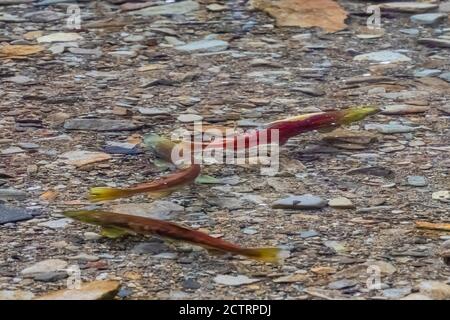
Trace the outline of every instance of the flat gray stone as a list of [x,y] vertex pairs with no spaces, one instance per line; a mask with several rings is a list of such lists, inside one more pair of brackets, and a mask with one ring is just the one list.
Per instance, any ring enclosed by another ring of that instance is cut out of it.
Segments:
[[369,130],[374,129],[381,133],[386,134],[392,134],[407,133],[412,132],[416,130],[416,128],[409,126],[397,124],[377,124],[375,125],[367,125],[365,126],[366,130]]
[[383,296],[392,299],[398,299],[410,294],[411,292],[411,287],[405,287],[403,288],[391,288],[383,290]]
[[39,223],[38,226],[45,227],[52,229],[62,229],[64,228],[74,220],[67,218],[61,218],[63,219],[59,219],[46,222]]
[[398,1],[397,2],[393,2],[385,3],[380,4],[380,9],[383,10],[391,11],[404,12],[411,13],[424,12],[438,8],[438,4],[427,3],[415,1],[408,1],[404,2]]
[[38,262],[31,266],[21,271],[21,274],[25,277],[34,277],[40,274],[48,273],[50,272],[63,271],[67,266],[67,262],[63,260],[59,259],[47,259],[49,260],[45,260]]
[[357,285],[358,283],[357,281],[353,280],[346,279],[342,279],[342,280],[335,281],[328,284],[328,288],[334,290],[338,290],[352,287]]
[[109,281],[104,281],[82,282],[80,289],[64,289],[46,294],[37,298],[37,300],[104,300],[113,299],[115,295],[116,295],[120,288],[120,282],[108,280]]
[[143,242],[145,243],[140,243],[134,246],[132,250],[134,253],[141,254],[149,254],[154,255],[166,252],[170,249],[164,242]]
[[400,53],[393,51],[385,50],[381,50],[383,51],[378,51],[359,55],[355,56],[354,59],[356,61],[370,61],[384,63],[410,62],[411,60],[410,58]]
[[307,238],[316,237],[320,235],[319,233],[313,230],[309,230],[305,231],[301,231],[300,233],[300,237],[305,239]]
[[429,106],[420,106],[412,105],[399,104],[395,105],[391,105],[383,106],[381,109],[381,113],[387,115],[401,115],[417,113],[421,113],[425,112],[429,110]]
[[5,206],[1,204],[0,205],[0,224],[10,223],[19,221],[32,219],[33,217],[28,211],[23,209],[17,208],[13,208]]
[[148,115],[152,116],[161,115],[166,115],[170,114],[171,111],[169,109],[155,108],[149,108],[141,107],[139,108],[138,109],[139,113],[143,115]]
[[345,209],[350,209],[355,208],[355,206],[351,201],[350,199],[343,197],[335,197],[337,198],[330,199],[330,200],[328,203],[329,206],[334,208]]
[[434,299],[441,300],[446,300],[450,299],[450,285],[446,284],[445,282],[433,281],[422,281],[419,285],[419,287],[420,293],[430,297]]
[[6,188],[8,189],[0,189],[0,200],[22,200],[26,199],[27,195],[27,193],[26,192],[10,188]]
[[0,290],[0,300],[31,300],[35,297],[33,293],[29,291],[17,290]]
[[325,207],[328,203],[320,197],[309,194],[299,196],[292,196],[282,199],[278,200],[273,203],[272,207],[276,209],[319,209]]
[[0,150],[0,154],[7,155],[21,153],[25,152],[26,151],[18,147],[11,147],[4,149]]
[[54,22],[62,19],[66,16],[64,13],[48,10],[43,10],[39,11],[36,11],[27,13],[23,15],[23,17],[32,22],[39,23]]
[[196,1],[184,1],[156,6],[152,6],[147,8],[139,9],[141,10],[130,11],[129,14],[136,15],[148,16],[165,15],[180,15],[195,11],[199,9],[199,5]]
[[438,77],[450,83],[450,72],[446,72],[442,74]]
[[174,47],[178,50],[186,52],[216,52],[223,51],[227,49],[229,45],[228,42],[222,40],[210,39],[212,40],[207,39],[203,39],[203,40],[191,42],[180,46]]
[[408,176],[407,179],[408,184],[415,187],[423,187],[428,185],[426,178],[422,176]]
[[218,275],[212,280],[216,283],[224,285],[233,286],[237,286],[249,284],[254,283],[260,281],[260,279],[253,279],[243,275],[232,276],[230,275]]
[[3,81],[10,82],[18,84],[30,84],[34,82],[36,82],[31,78],[26,76],[18,75],[16,76],[10,77],[3,79],[5,80]]
[[414,15],[410,17],[411,21],[425,25],[433,25],[438,23],[442,21],[446,18],[448,17],[448,15],[444,13],[426,13],[424,14],[420,14]]
[[413,75],[416,77],[431,77],[436,76],[442,73],[442,70],[438,69],[418,69],[414,71]]
[[414,28],[409,28],[405,29],[401,29],[399,30],[401,33],[413,36],[416,36],[420,34],[420,31],[418,29]]
[[450,48],[450,39],[432,38],[421,38],[417,40],[419,44],[422,44],[431,47]]
[[98,131],[128,131],[137,130],[143,126],[135,123],[135,122],[128,120],[120,120],[98,119],[71,119],[65,121],[64,128],[68,130],[75,130]]
[[131,203],[127,204],[122,204],[114,205],[111,209],[115,212],[125,214],[147,217],[164,220],[170,220],[176,217],[185,211],[184,207],[172,202],[163,200],[156,200],[151,203],[147,203],[135,204]]
[[68,277],[68,275],[66,271],[53,271],[51,272],[41,273],[35,276],[34,279],[35,281],[46,282],[55,282],[64,279]]

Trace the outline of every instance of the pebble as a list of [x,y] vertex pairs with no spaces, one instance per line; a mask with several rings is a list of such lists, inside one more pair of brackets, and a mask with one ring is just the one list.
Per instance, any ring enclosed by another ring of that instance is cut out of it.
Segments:
[[358,283],[357,281],[353,280],[345,279],[341,279],[343,280],[338,280],[330,283],[328,284],[328,288],[334,290],[339,290],[356,286]]
[[423,14],[419,14],[411,16],[410,18],[413,22],[426,25],[434,25],[442,21],[446,18],[448,18],[448,15],[444,13],[427,13]]
[[419,113],[427,112],[430,108],[427,106],[423,106],[403,105],[388,105],[381,108],[381,113],[387,115],[403,115]]
[[19,290],[0,290],[0,299],[1,301],[8,300],[31,300],[35,297],[33,293],[29,291]]
[[308,95],[315,96],[315,97],[322,96],[326,94],[325,91],[322,90],[316,87],[296,87],[291,90],[298,91],[304,93]]
[[310,281],[310,279],[308,275],[304,274],[294,274],[290,275],[284,276],[274,279],[273,282],[276,283],[305,283]]
[[98,119],[70,119],[65,121],[64,128],[68,130],[75,130],[98,131],[129,131],[141,129],[142,125],[139,125],[134,122],[130,120],[120,120]]
[[35,276],[34,279],[35,281],[46,282],[55,282],[60,280],[65,279],[69,276],[68,275],[66,271],[53,271],[51,272],[41,273]]
[[61,32],[59,33],[55,33],[44,36],[37,38],[37,42],[40,43],[44,43],[63,42],[72,42],[80,40],[83,40],[83,38],[80,34],[76,33],[65,33]]
[[195,122],[196,121],[200,121],[204,118],[202,116],[195,114],[182,114],[178,116],[177,120],[183,123]]
[[21,271],[21,275],[25,277],[34,277],[40,274],[43,274],[51,272],[55,272],[60,271],[66,268],[68,264],[67,263],[66,261],[59,259],[47,259],[49,260],[45,260],[38,262],[31,266]]
[[301,231],[299,235],[300,235],[300,237],[305,239],[308,238],[320,236],[321,235],[317,232],[313,230],[308,230],[306,231]]
[[339,197],[329,200],[328,204],[330,207],[342,209],[350,209],[355,208],[354,204],[348,198],[342,197]]
[[36,82],[31,78],[26,76],[17,75],[17,76],[5,78],[4,81],[6,82],[10,82],[18,84],[31,84]]
[[242,231],[244,234],[253,235],[259,232],[258,231],[258,230],[253,229],[255,228],[248,227],[250,228],[246,228],[242,229]]
[[183,288],[184,289],[192,290],[196,290],[200,288],[202,288],[201,287],[200,283],[199,283],[193,279],[185,279],[181,284],[181,285]]
[[416,77],[431,77],[436,76],[442,73],[442,70],[438,69],[415,69],[413,75]]
[[397,270],[395,267],[395,266],[388,262],[379,260],[377,261],[368,260],[365,264],[372,267],[373,266],[379,269],[379,271],[383,274],[391,275],[395,273]]
[[0,200],[23,200],[27,198],[27,193],[23,191],[10,188],[6,189],[0,189]]
[[428,185],[426,178],[422,176],[408,176],[407,179],[408,184],[415,187],[424,187]]
[[111,210],[118,213],[140,216],[164,220],[172,220],[180,214],[186,212],[184,207],[170,201],[162,200],[157,200],[151,203],[121,204],[112,206]]
[[444,80],[450,83],[450,72],[446,72],[442,73],[439,77],[440,78],[443,80]]
[[402,288],[392,288],[386,289],[382,291],[384,297],[391,299],[399,299],[405,296],[410,294],[412,289],[410,288],[412,287],[406,287]]
[[86,240],[90,241],[94,241],[98,240],[102,238],[102,236],[96,233],[92,232],[85,232],[83,235]]
[[450,285],[443,283],[445,282],[433,281],[422,281],[419,285],[419,287],[420,293],[430,297],[433,299],[440,300],[446,300],[450,299]]
[[370,61],[384,63],[390,63],[407,62],[411,62],[410,58],[400,53],[394,51],[382,50],[383,51],[378,51],[365,54],[358,55],[354,57],[355,62],[356,61]]
[[10,147],[5,149],[0,150],[0,154],[7,155],[15,154],[20,153],[26,152],[21,148],[19,147]]
[[117,294],[118,297],[124,299],[122,298],[126,298],[133,294],[133,290],[129,288],[122,288],[124,287],[120,288],[120,289]]
[[132,250],[134,253],[141,254],[147,254],[156,255],[161,253],[166,252],[170,249],[164,242],[143,242],[145,243],[140,243],[134,246]]
[[23,15],[23,18],[36,23],[40,23],[53,22],[61,20],[65,15],[64,13],[48,10],[39,10],[41,11],[36,11],[27,13]]
[[206,6],[206,7],[209,11],[216,12],[220,12],[226,10],[227,10],[227,6],[222,5],[214,3],[212,4]]
[[380,4],[380,9],[384,9],[388,11],[394,11],[410,13],[426,12],[438,8],[438,5],[433,3],[414,1],[405,1],[407,2],[395,1],[397,2],[392,2],[384,3]]
[[141,107],[139,108],[138,109],[139,113],[143,115],[153,116],[162,115],[168,115],[172,112],[168,109],[158,108],[147,108]]
[[141,154],[142,152],[138,147],[136,144],[124,142],[119,142],[109,141],[111,142],[107,142],[106,146],[102,149],[107,153],[112,154],[121,154],[134,155]]
[[256,279],[250,278],[244,275],[231,276],[229,275],[217,275],[213,280],[215,283],[224,285],[233,286],[237,286],[251,284],[260,281],[260,279]]
[[159,5],[152,6],[138,10],[130,11],[129,14],[147,16],[171,15],[182,15],[199,9],[199,4],[195,1],[186,0],[188,1],[184,1]]
[[412,36],[416,36],[420,34],[420,31],[418,29],[412,28],[408,28],[406,29],[400,29],[399,31],[402,33],[407,34]]
[[86,262],[94,262],[99,260],[100,258],[97,256],[84,253],[80,253],[80,254],[67,258],[70,260],[74,260]]
[[38,225],[42,227],[46,227],[52,229],[62,229],[66,227],[71,223],[73,222],[73,220],[68,218],[61,218],[63,219],[54,220],[46,222],[39,223]]
[[450,48],[450,39],[430,38],[421,38],[416,41],[420,44],[423,44],[427,46],[434,47],[446,48]]
[[23,149],[38,149],[40,146],[38,144],[32,143],[18,143],[18,146]]
[[425,295],[418,293],[412,293],[414,294],[410,294],[400,299],[401,300],[433,300],[433,299],[426,295]]
[[32,219],[33,215],[27,210],[19,208],[5,206],[5,205],[0,204],[0,225],[8,223],[16,222],[26,220]]
[[213,39],[209,40],[210,39],[203,39],[205,40],[196,41],[174,47],[178,50],[186,52],[217,52],[227,50],[229,45],[227,41]]
[[450,239],[448,240],[446,240],[443,244],[442,242],[442,247],[446,249],[450,249]]
[[327,206],[327,202],[320,197],[309,194],[297,196],[292,196],[282,199],[278,200],[273,203],[272,207],[276,209],[319,209]]
[[169,252],[164,252],[152,256],[153,258],[158,259],[162,259],[173,260],[177,258],[177,253]]
[[347,249],[344,243],[337,241],[329,240],[331,241],[325,241],[324,244],[327,247],[332,249],[337,253],[342,253],[347,251]]
[[393,123],[387,124],[367,125],[365,126],[366,130],[369,130],[374,129],[381,133],[386,134],[393,134],[406,133],[413,132],[417,129],[416,128],[404,125],[403,125]]
[[80,289],[65,289],[49,293],[39,297],[35,300],[106,300],[113,299],[119,291],[120,287],[120,281],[92,281],[94,282],[82,283]]
[[112,158],[109,154],[102,152],[95,152],[82,150],[73,151],[67,152],[59,156],[65,163],[79,167],[89,164],[106,161]]
[[443,202],[449,202],[450,200],[450,191],[448,190],[443,190],[439,191],[433,192],[432,197],[432,199],[437,200],[439,200]]

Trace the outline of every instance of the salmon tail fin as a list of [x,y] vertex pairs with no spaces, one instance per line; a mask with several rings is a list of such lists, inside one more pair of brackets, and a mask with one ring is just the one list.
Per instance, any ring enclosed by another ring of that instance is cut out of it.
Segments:
[[261,261],[271,263],[278,264],[282,264],[285,258],[289,257],[289,253],[287,250],[275,247],[269,247],[265,248],[254,248],[244,249],[242,254],[250,258]]
[[95,187],[90,189],[90,200],[94,202],[104,201],[107,200],[112,200],[120,198],[128,197],[134,194],[132,191],[125,189],[114,188],[104,187]]

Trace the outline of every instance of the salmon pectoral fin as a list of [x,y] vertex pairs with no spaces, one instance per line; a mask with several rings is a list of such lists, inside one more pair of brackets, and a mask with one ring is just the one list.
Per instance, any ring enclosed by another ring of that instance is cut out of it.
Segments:
[[289,251],[280,248],[272,247],[268,247],[266,248],[251,248],[242,250],[241,254],[249,258],[265,262],[277,264],[282,264],[285,258],[289,257]]
[[108,238],[114,239],[122,237],[131,234],[127,230],[115,227],[103,227],[101,231],[101,235]]

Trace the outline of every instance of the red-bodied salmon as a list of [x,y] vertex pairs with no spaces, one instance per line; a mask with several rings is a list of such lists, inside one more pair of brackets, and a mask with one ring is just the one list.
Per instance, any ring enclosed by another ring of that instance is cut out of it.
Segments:
[[111,237],[118,237],[127,234],[133,234],[152,235],[167,239],[185,242],[202,247],[208,250],[216,252],[229,253],[242,256],[261,261],[272,263],[281,263],[288,255],[288,251],[275,247],[251,248],[244,248],[221,239],[212,237],[205,233],[184,227],[174,223],[145,217],[121,214],[111,212],[92,210],[94,211],[82,211],[66,211],[64,215],[73,219],[90,224],[101,226],[104,228],[103,235]]
[[90,189],[90,199],[95,202],[115,199],[119,198],[130,197],[142,193],[147,193],[154,198],[155,198],[167,195],[179,189],[184,186],[194,182],[199,175],[202,168],[197,164],[193,164],[185,169],[181,169],[162,178],[154,180],[150,182],[137,185],[132,187],[126,188],[95,187]]

